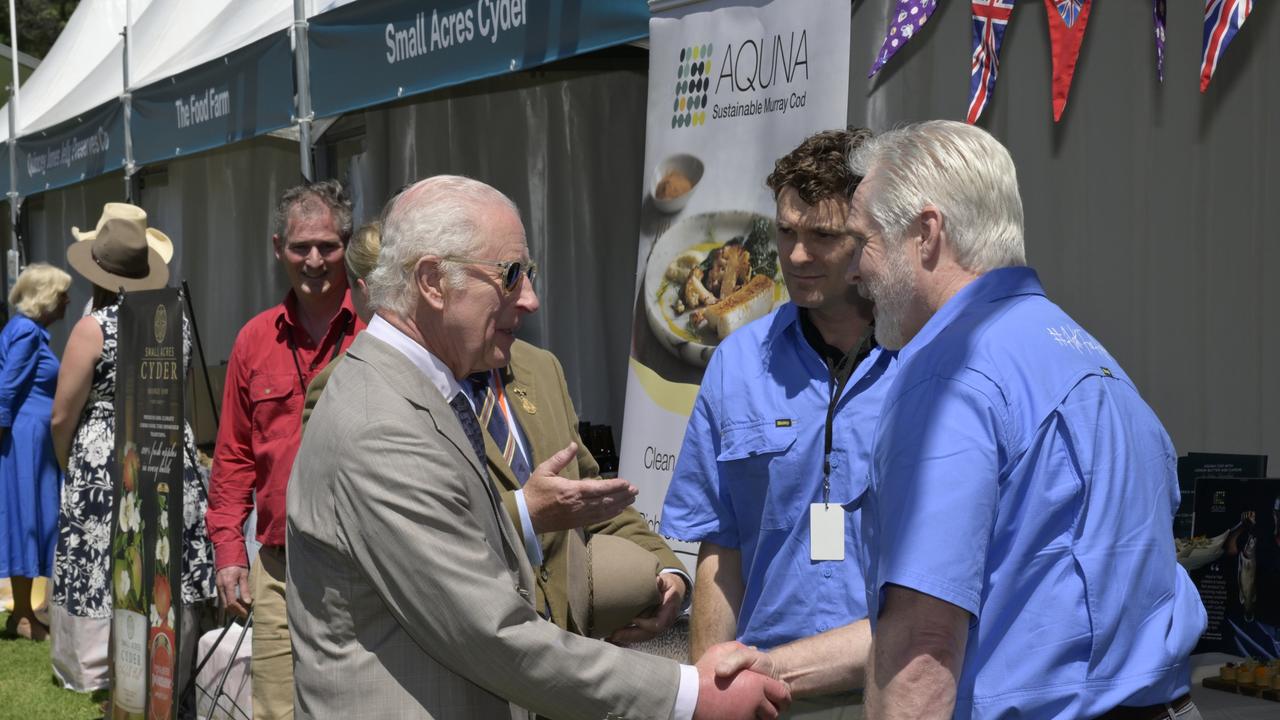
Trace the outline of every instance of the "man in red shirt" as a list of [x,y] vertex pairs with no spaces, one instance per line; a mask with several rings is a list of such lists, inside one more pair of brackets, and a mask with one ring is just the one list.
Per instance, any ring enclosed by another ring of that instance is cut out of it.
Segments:
[[[254,720],[293,717],[292,661],[285,605],[285,506],[287,482],[301,438],[301,416],[306,387],[325,365],[349,346],[355,334],[364,327],[353,309],[344,266],[344,252],[352,230],[351,205],[339,182],[330,180],[291,188],[283,194],[275,212],[273,242],[276,256],[288,276],[291,289],[283,302],[253,317],[239,332],[228,362],[220,424],[211,477],[207,526],[214,546],[218,592],[227,609],[243,617],[251,606],[255,608],[252,659]],[[242,528],[256,501],[258,511],[256,536],[262,547],[250,572]]]

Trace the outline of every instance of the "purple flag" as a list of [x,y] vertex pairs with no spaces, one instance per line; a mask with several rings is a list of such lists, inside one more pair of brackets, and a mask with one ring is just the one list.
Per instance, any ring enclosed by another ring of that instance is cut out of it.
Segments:
[[1166,0],[1153,0],[1153,15],[1156,56],[1156,65],[1158,81],[1163,83],[1163,72],[1166,31]]
[[921,30],[936,8],[936,0],[897,0],[897,6],[890,20],[885,39],[868,76],[873,77],[896,52]]

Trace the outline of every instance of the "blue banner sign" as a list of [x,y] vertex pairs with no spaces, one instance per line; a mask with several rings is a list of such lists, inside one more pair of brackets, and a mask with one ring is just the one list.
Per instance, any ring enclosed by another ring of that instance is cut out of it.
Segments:
[[288,34],[282,31],[261,39],[230,54],[134,91],[132,100],[133,116],[131,121],[135,162],[140,165],[187,155],[254,137],[290,125],[293,100],[292,58]]
[[361,0],[311,18],[309,32],[312,106],[317,116],[325,117],[472,80],[534,67],[554,60],[647,37],[649,13],[645,0],[434,0],[423,2],[396,0]]
[[86,179],[120,169],[124,163],[124,143],[123,108],[119,100],[113,99],[75,118],[19,138],[16,146],[18,186],[19,193],[24,196],[80,182]]

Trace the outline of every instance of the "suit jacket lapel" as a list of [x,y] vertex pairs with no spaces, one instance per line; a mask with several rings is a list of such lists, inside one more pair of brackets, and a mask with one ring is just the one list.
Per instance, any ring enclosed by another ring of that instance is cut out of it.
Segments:
[[[398,350],[363,332],[356,339],[347,353],[354,358],[368,362],[409,402],[427,414],[436,430],[459,449],[471,468],[477,481],[482,483],[489,498],[510,555],[521,559],[525,558],[523,541],[518,538],[497,495],[494,485],[488,479],[451,406],[423,376],[416,366]],[[486,451],[493,443],[485,431]]]

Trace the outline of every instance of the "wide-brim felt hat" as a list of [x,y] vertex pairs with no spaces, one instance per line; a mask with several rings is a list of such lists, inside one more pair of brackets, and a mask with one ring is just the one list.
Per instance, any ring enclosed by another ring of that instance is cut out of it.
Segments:
[[115,217],[104,221],[96,231],[93,240],[76,242],[67,248],[67,261],[78,273],[96,285],[110,291],[124,290],[128,292],[163,288],[168,283],[169,273],[162,255],[147,242],[145,225],[133,218]]
[[133,219],[139,221],[145,229],[147,242],[149,246],[157,251],[166,265],[171,261],[174,251],[174,246],[170,238],[162,231],[147,224],[147,213],[141,208],[132,204],[112,202],[104,205],[103,211],[94,229],[87,231],[80,231],[78,227],[72,226],[71,232],[78,242],[92,241],[97,235],[106,221],[113,218]]
[[585,557],[581,558],[587,574],[586,582],[579,586],[587,592],[588,598],[571,598],[571,603],[586,608],[586,620],[577,622],[589,637],[603,638],[628,625],[637,617],[653,612],[662,600],[655,581],[662,564],[655,555],[628,539],[610,535],[591,535],[585,544]]

